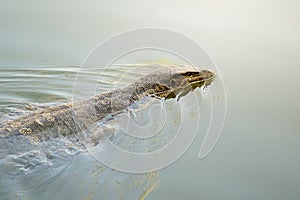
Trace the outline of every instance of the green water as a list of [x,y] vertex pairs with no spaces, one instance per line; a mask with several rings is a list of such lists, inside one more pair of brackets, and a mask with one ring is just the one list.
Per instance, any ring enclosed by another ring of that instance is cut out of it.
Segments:
[[[197,139],[190,150],[177,162],[161,172],[161,182],[158,188],[149,195],[148,199],[233,200],[247,199],[272,200],[279,200],[283,199],[296,200],[300,199],[300,127],[299,123],[300,99],[299,87],[300,83],[299,53],[300,54],[299,2],[291,0],[285,1],[258,0],[250,1],[184,1],[180,2],[168,1],[161,2],[155,1],[111,1],[110,3],[98,1],[64,1],[28,1],[24,2],[10,1],[1,1],[0,12],[1,32],[0,30],[1,92],[1,114],[1,120],[16,117],[9,115],[10,111],[22,113],[27,112],[21,109],[25,102],[48,104],[64,102],[68,101],[72,93],[72,79],[74,75],[73,66],[79,66],[90,50],[106,38],[125,30],[139,27],[152,26],[172,29],[187,35],[197,42],[204,45],[222,73],[226,88],[228,110],[225,124],[221,139],[211,154],[205,160],[198,160],[197,156],[201,138]],[[34,73],[43,73],[40,67],[49,63],[57,69],[44,72],[45,79],[35,78]],[[19,66],[23,71],[16,70]],[[68,78],[63,76],[69,73]],[[70,71],[65,74],[63,70]]]

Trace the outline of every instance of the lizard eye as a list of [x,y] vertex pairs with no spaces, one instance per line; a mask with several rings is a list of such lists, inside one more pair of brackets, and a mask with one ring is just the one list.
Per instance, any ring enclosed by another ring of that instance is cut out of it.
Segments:
[[191,72],[186,72],[181,74],[182,76],[186,76],[199,75],[199,72],[195,71],[196,72],[189,71]]

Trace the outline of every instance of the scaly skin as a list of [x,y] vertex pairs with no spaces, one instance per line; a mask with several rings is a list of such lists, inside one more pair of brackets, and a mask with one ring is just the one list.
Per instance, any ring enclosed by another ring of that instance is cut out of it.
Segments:
[[108,115],[120,112],[128,107],[132,103],[146,96],[150,96],[158,98],[162,98],[166,99],[178,97],[178,99],[196,88],[209,85],[213,80],[215,76],[213,72],[206,70],[198,71],[194,68],[190,66],[179,66],[165,66],[158,70],[150,73],[133,83],[122,89],[118,89],[98,95],[86,100],[74,103],[51,107],[8,122],[0,130],[0,138],[9,137],[13,135],[25,135],[34,138],[35,141],[43,141],[59,135],[68,136],[85,129],[95,122],[100,120]]

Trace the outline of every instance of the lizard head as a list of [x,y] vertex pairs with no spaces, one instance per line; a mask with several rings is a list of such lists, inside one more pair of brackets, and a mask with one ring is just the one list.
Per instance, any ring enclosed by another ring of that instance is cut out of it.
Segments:
[[168,66],[163,69],[160,69],[149,74],[139,82],[143,83],[143,86],[138,88],[142,89],[140,93],[144,93],[146,90],[147,94],[145,95],[150,95],[156,97],[168,99],[170,98],[174,98],[178,97],[178,99],[183,96],[187,94],[197,88],[206,86],[210,85],[215,78],[215,73],[209,70],[199,70],[191,66],[180,66],[174,65],[176,66]]
[[177,89],[193,86],[191,87],[195,87],[194,89],[198,87],[207,86],[213,81],[215,77],[215,73],[211,71],[207,70],[203,70],[199,71],[195,70],[189,70],[191,71],[181,72],[174,72],[176,73],[172,74],[171,81],[171,88],[176,90]]
[[165,99],[178,97],[177,101],[179,98],[184,96],[195,89],[198,88],[210,85],[212,81],[213,81],[215,77],[215,73],[209,70],[196,70],[195,68],[189,67],[184,67],[175,69],[171,74],[171,84],[166,85],[169,87],[169,91],[165,93]]

